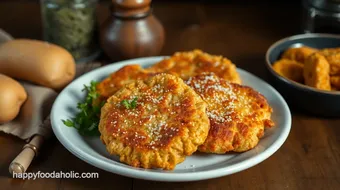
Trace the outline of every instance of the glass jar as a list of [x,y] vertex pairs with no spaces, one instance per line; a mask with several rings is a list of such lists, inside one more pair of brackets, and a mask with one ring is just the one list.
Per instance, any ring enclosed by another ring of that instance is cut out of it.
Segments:
[[68,50],[73,56],[77,62],[85,62],[93,60],[99,55],[98,30],[96,14],[96,8],[97,0],[41,0],[41,5],[43,28],[44,40],[61,46]]
[[304,0],[304,17],[303,21],[304,27],[304,32],[309,33],[331,33],[340,34],[340,0]]

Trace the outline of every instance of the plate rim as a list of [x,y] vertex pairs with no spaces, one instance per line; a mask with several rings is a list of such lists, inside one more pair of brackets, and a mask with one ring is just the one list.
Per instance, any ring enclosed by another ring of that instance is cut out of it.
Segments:
[[111,164],[107,167],[107,162],[87,153],[81,149],[71,144],[68,139],[63,136],[61,129],[56,123],[55,115],[57,111],[55,107],[60,100],[61,95],[74,83],[81,80],[92,73],[96,72],[100,72],[110,67],[120,67],[124,65],[137,63],[140,61],[158,61],[168,56],[156,56],[154,57],[146,57],[126,60],[112,63],[102,67],[93,70],[84,74],[73,81],[60,92],[53,105],[52,110],[50,115],[51,119],[52,129],[59,142],[70,152],[82,160],[91,165],[109,172],[124,176],[129,177],[147,180],[160,181],[176,182],[191,181],[195,181],[220,177],[236,173],[254,166],[265,160],[276,152],[284,143],[288,137],[291,129],[291,112],[286,102],[279,92],[266,82],[260,78],[242,69],[237,68],[237,72],[243,72],[257,79],[268,87],[276,98],[280,99],[283,105],[283,111],[286,115],[287,119],[280,135],[270,146],[255,156],[235,164],[233,164],[227,167],[223,167],[216,169],[203,171],[184,173],[166,173],[145,171],[127,167]]

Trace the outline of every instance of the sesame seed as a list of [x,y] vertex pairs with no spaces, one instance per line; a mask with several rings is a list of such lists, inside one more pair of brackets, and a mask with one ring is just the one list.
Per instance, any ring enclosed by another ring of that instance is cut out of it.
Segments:
[[[219,104],[223,104],[222,108],[212,110],[208,108],[207,114],[209,118],[221,123],[226,122],[231,122],[232,120],[231,114],[235,113],[235,102],[237,98],[236,94],[234,93],[232,85],[228,82],[220,81],[216,76],[207,73],[207,74],[193,81],[193,77],[188,80],[188,84],[194,88],[194,90],[198,92],[204,100],[211,103],[211,105]],[[210,94],[215,94],[212,98]]]

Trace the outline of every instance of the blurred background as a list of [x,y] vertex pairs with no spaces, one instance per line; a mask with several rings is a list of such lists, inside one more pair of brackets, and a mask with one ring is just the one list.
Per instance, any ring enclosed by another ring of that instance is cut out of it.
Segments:
[[[255,1],[249,0],[155,0],[151,2],[153,15],[158,19],[164,28],[165,34],[164,44],[159,54],[162,55],[170,55],[177,51],[191,50],[197,48],[210,53],[223,55],[231,59],[239,67],[256,72],[265,72],[264,65],[262,69],[253,69],[259,64],[243,64],[248,62],[256,63],[263,62],[265,52],[272,43],[284,37],[304,32],[304,10],[301,0],[259,0]],[[43,18],[47,17],[42,12],[41,1],[35,0],[0,0],[0,27],[16,38],[43,39]],[[112,2],[108,0],[99,0],[96,6],[96,19],[98,23],[98,29],[102,26],[104,22],[112,16],[110,10]],[[99,60],[107,63],[112,62],[105,53],[100,56]]]
[[[273,32],[276,30],[283,30],[288,34],[299,32],[299,21],[302,15],[302,0],[259,0],[255,1],[249,0],[152,0],[154,14],[163,22],[177,22],[177,27],[186,27],[189,25],[193,27],[204,24],[206,20],[214,19],[217,23],[219,20],[228,21],[230,27],[237,25],[252,24],[247,22],[252,17],[261,17],[261,23],[252,23],[258,27],[266,28],[265,24],[271,22],[277,22],[276,28],[270,28]],[[38,39],[42,38],[41,17],[41,13],[39,4],[39,0],[0,0],[0,27],[7,31],[17,38],[24,37]],[[109,10],[110,0],[99,0],[98,11],[98,19],[101,24],[110,13]],[[164,12],[167,6],[178,7],[178,12]],[[180,6],[184,4],[186,6]],[[248,27],[252,28],[253,26]]]
[[[329,3],[334,4],[337,0],[255,0],[153,0],[152,7],[154,16],[160,21],[164,28],[165,34],[165,42],[160,55],[172,54],[173,52],[197,48],[203,49],[205,51],[232,57],[235,62],[248,51],[258,55],[263,55],[270,44],[284,37],[306,32],[314,32],[339,33],[338,14],[333,14],[339,8],[338,4],[329,7]],[[0,0],[0,28],[6,31],[16,38],[43,39],[42,15],[41,10],[40,1],[36,0]],[[96,6],[98,29],[110,16],[111,0],[99,0]],[[330,11],[335,18],[318,19],[318,11],[321,11],[322,15]],[[321,28],[317,26],[326,23],[327,19],[332,20],[330,23],[331,28],[327,26]],[[227,44],[233,44],[232,48]]]

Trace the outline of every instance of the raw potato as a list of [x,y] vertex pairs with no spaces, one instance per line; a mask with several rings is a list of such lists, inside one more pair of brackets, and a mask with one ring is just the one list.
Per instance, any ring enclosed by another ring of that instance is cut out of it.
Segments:
[[25,80],[55,89],[60,89],[67,85],[75,76],[75,62],[71,54],[67,51],[59,46],[40,41],[34,40],[19,39],[10,41],[1,45],[0,46],[0,73],[7,75],[14,78]]
[[0,124],[3,123],[8,122],[14,119],[18,114],[20,110],[21,105],[24,103],[27,98],[27,94],[25,90],[22,85],[13,79],[5,75],[1,74],[0,75]]

